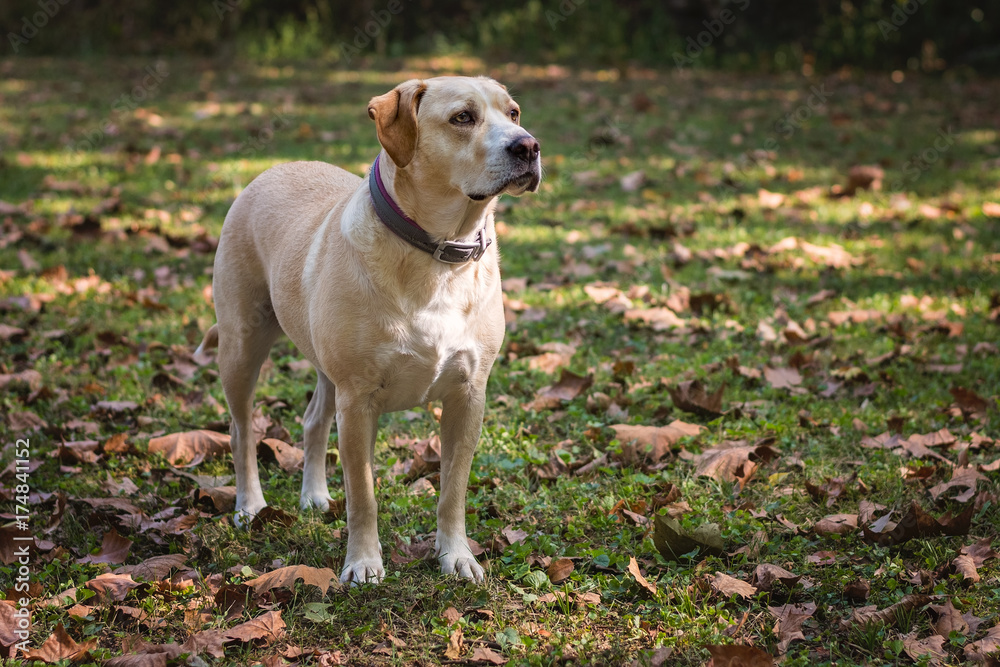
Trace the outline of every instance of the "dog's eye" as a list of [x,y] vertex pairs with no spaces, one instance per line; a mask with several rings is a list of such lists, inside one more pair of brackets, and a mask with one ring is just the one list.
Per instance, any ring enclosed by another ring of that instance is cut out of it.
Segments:
[[509,113],[509,115],[512,121],[517,122],[518,122],[519,116],[519,110],[515,109],[512,109]]
[[473,122],[473,118],[471,114],[467,111],[463,111],[453,117],[450,121],[456,124],[467,124]]

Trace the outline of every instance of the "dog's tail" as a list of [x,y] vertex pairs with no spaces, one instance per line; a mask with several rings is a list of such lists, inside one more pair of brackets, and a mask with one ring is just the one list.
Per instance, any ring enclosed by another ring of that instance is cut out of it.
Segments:
[[208,350],[217,348],[219,340],[218,331],[218,324],[213,324],[205,334],[201,343],[194,353],[193,357],[197,362],[202,363],[198,360],[204,360],[207,364],[208,358],[206,354]]

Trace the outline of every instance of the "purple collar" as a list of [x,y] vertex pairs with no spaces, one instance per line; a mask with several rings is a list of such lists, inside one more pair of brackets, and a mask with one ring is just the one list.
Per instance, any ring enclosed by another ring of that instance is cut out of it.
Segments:
[[375,160],[369,173],[369,188],[374,208],[379,219],[396,235],[411,245],[432,255],[436,260],[449,264],[460,264],[479,260],[493,241],[485,236],[485,227],[478,231],[473,242],[440,241],[436,243],[430,236],[416,221],[405,215],[387,191],[382,180],[379,165],[381,153]]

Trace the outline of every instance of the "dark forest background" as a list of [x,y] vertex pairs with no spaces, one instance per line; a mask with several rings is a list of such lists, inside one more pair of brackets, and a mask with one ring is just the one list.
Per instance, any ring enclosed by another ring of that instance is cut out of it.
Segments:
[[367,0],[363,2],[328,0],[6,0],[0,6],[7,55],[171,54],[186,53],[271,60],[317,58],[324,64],[345,64],[354,58],[399,57],[414,53],[474,53],[488,59],[579,65],[712,66],[769,71],[808,68],[827,70],[847,65],[873,69],[906,69],[931,72],[965,67],[987,74],[1000,72],[1000,0],[966,2],[935,0],[824,0],[805,2],[798,0],[635,0],[608,2],[596,0]]

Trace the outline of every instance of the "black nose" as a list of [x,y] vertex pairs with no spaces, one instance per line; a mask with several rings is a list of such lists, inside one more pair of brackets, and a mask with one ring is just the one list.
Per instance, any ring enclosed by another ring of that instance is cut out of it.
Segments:
[[540,151],[540,146],[537,140],[529,134],[516,140],[507,146],[507,151],[514,157],[525,162],[531,162],[538,158]]

